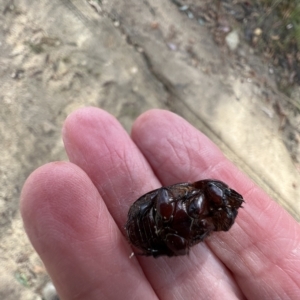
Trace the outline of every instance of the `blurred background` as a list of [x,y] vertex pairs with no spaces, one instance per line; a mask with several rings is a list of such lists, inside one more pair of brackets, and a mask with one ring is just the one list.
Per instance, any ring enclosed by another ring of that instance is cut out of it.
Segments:
[[0,7],[0,172],[1,180],[0,207],[0,299],[42,299],[43,289],[49,279],[43,265],[30,245],[24,232],[19,211],[19,195],[25,179],[36,168],[49,161],[67,160],[61,137],[62,124],[69,113],[82,106],[96,106],[106,110],[115,116],[130,134],[131,124],[140,114],[151,108],[167,109],[179,114],[212,139],[225,154],[290,213],[296,220],[300,221],[300,87],[300,1],[258,0],[254,1],[158,0],[144,1],[90,0],[1,0]]

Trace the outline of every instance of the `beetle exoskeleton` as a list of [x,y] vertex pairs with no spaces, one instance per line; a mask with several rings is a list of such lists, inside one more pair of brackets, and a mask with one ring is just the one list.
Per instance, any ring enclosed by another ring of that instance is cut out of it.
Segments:
[[157,189],[147,193],[134,202],[130,208],[128,214],[128,219],[125,227],[129,242],[134,246],[143,252],[137,254],[157,257],[162,255],[175,256],[188,254],[190,247],[204,240],[212,231],[228,231],[234,223],[238,210],[242,205],[244,201],[242,196],[220,180],[207,179],[191,183],[181,183]]

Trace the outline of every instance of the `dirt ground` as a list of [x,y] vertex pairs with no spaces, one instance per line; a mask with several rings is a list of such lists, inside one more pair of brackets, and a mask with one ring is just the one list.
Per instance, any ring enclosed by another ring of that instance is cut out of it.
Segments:
[[[193,13],[179,4],[187,2],[196,5],[197,1],[124,1],[4,0],[0,4],[0,139],[1,144],[0,167],[1,184],[0,197],[0,299],[42,299],[42,289],[49,280],[46,270],[29,243],[23,229],[19,211],[19,195],[26,177],[37,167],[50,161],[67,160],[61,138],[61,127],[66,116],[79,107],[90,105],[100,107],[115,115],[129,132],[134,119],[143,112],[152,108],[161,108],[173,111],[183,116],[217,143],[224,153],[296,218],[300,220],[300,161],[300,115],[299,88],[294,88],[291,99],[278,92],[269,64],[254,55],[252,49],[243,43],[240,30],[229,22],[228,28],[240,38],[236,49],[230,51],[227,46],[224,32],[208,27]],[[216,44],[216,36],[221,43]]]

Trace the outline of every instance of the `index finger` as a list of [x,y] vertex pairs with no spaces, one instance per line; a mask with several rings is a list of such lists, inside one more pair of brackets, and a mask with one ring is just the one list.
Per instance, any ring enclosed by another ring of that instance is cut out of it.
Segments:
[[215,178],[226,182],[244,196],[246,202],[245,208],[240,210],[235,224],[228,233],[217,233],[208,239],[207,243],[211,249],[217,256],[230,270],[247,298],[256,299],[293,298],[300,293],[300,228],[297,222],[277,204],[273,201],[248,178],[230,162],[210,140],[187,122],[178,116],[167,111],[153,110],[144,114],[136,121],[132,133],[132,138],[147,159],[158,178],[165,185],[185,181],[194,181],[206,178]]

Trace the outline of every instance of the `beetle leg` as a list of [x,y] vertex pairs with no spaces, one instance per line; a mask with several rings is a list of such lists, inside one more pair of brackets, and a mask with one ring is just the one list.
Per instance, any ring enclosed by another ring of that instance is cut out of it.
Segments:
[[174,210],[175,204],[174,204],[172,195],[169,190],[165,188],[160,188],[162,189],[159,189],[156,199],[156,211],[163,220],[165,222],[167,222],[172,218]]

